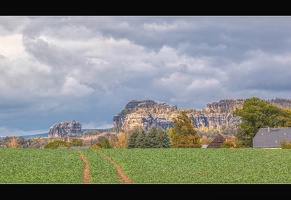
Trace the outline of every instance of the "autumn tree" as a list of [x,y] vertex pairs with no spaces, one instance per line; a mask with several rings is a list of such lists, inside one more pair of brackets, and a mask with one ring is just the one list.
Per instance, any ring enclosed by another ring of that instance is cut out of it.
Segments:
[[187,114],[187,110],[186,112],[185,110],[180,112],[180,114],[176,117],[172,119],[174,123],[172,128],[167,129],[167,132],[169,136],[170,140],[170,146],[174,148],[201,148],[200,136],[197,132],[194,127],[194,123]]
[[200,137],[200,141],[202,145],[206,145],[210,144],[213,139],[214,138],[209,138],[205,135],[202,135],[201,139]]
[[107,138],[109,139],[110,146],[113,148],[125,148],[127,147],[127,143],[128,139],[129,138],[128,133],[124,132],[119,132],[121,133],[118,133],[116,137],[111,137]]
[[10,137],[10,139],[8,145],[9,148],[18,148],[19,146],[17,139],[15,136],[14,136]]
[[276,125],[279,127],[291,127],[291,109],[289,108],[281,108],[279,115],[277,116],[275,120],[276,120]]

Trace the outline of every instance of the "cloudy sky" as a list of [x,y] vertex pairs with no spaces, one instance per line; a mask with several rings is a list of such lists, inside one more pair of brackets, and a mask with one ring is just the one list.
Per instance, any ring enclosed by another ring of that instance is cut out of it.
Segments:
[[59,122],[76,120],[82,124],[82,128],[111,128],[113,116],[118,114],[129,101],[151,99],[159,103],[164,102],[182,109],[189,108],[204,109],[206,104],[226,99],[257,97],[264,99],[270,99],[278,97],[291,98],[291,17],[287,16],[0,16],[0,136],[14,136],[47,132],[52,125]]

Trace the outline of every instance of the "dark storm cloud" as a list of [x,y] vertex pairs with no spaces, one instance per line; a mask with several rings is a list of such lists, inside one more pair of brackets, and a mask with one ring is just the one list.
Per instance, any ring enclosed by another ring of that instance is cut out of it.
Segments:
[[83,63],[78,60],[78,55],[75,55],[53,44],[51,44],[41,39],[31,40],[27,38],[23,38],[23,43],[27,52],[31,54],[36,59],[40,62],[46,65],[54,67],[58,69],[66,67],[77,66]]
[[244,62],[237,66],[232,67],[236,70],[230,70],[229,72],[230,82],[235,81],[235,84],[230,84],[230,87],[236,90],[260,90],[272,92],[278,92],[282,91],[289,92],[291,82],[290,78],[291,74],[290,68],[291,54],[284,55],[272,55],[264,53],[260,51],[257,51],[250,53],[251,55],[248,60]]

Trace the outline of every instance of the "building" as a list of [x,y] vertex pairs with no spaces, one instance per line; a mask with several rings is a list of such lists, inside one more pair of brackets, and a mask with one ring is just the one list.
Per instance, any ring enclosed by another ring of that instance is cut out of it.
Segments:
[[224,141],[225,143],[226,139],[222,134],[218,134],[207,147],[208,148],[220,148],[220,147],[223,143]]
[[280,144],[284,139],[287,143],[288,142],[291,140],[291,129],[290,127],[286,127],[284,128],[260,128],[253,138],[253,148],[280,148]]

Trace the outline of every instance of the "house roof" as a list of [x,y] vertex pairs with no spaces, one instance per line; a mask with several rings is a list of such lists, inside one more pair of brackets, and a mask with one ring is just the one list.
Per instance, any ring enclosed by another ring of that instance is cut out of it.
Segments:
[[260,128],[253,138],[253,147],[256,148],[279,148],[280,146],[280,142],[284,140],[288,143],[291,139],[291,128],[287,127],[285,128]]
[[218,134],[207,147],[208,148],[220,148],[220,147],[225,140],[226,142],[226,138],[221,134]]

